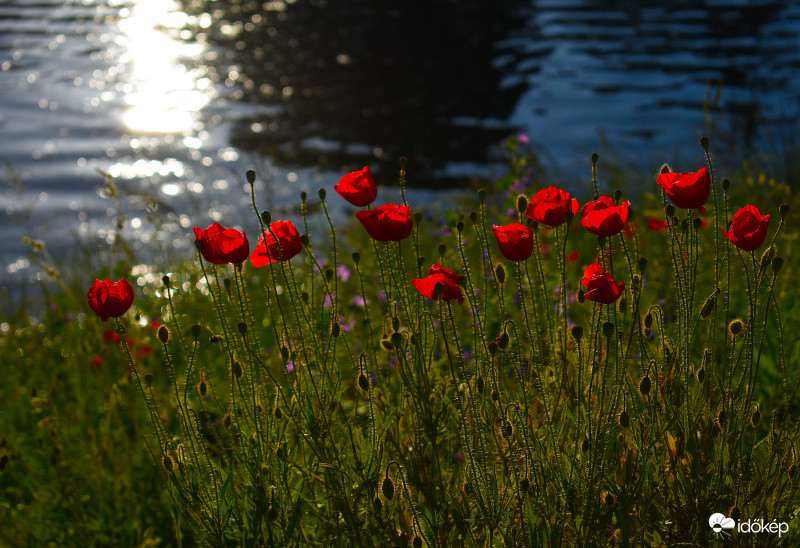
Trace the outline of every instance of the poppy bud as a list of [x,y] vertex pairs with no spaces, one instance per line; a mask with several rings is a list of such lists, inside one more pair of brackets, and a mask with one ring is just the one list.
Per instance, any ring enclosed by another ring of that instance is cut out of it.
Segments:
[[229,429],[232,425],[232,419],[230,411],[229,410],[223,418],[222,423],[224,427],[224,428]]
[[253,184],[254,184],[256,176],[256,174],[254,170],[250,169],[246,171],[246,179],[248,183]]
[[402,336],[399,332],[395,332],[390,335],[390,340],[392,344],[395,348],[401,348],[402,346]]
[[419,345],[419,334],[417,333],[412,333],[409,338],[409,341],[411,345],[415,346]]
[[265,210],[261,214],[261,219],[263,223],[267,225],[271,224],[271,214],[270,212]]
[[619,204],[620,200],[621,200],[623,193],[621,189],[615,189],[613,196],[615,204]]
[[201,331],[201,326],[197,324],[193,324],[190,328],[190,330],[191,334],[195,341],[197,341],[199,337],[199,335]]
[[478,220],[478,217],[476,212],[475,211],[471,211],[469,214],[469,217],[473,224],[476,224]]
[[591,161],[593,165],[593,166],[597,164],[599,157],[598,153],[597,152],[593,152],[591,155]]
[[308,246],[309,244],[309,235],[307,234],[301,234],[300,237],[301,244],[305,245],[303,246]]
[[464,222],[461,220],[459,220],[456,224],[456,228],[459,234],[463,232],[464,226]]
[[669,204],[665,207],[665,211],[667,218],[671,219],[673,218],[675,213],[675,209],[673,205]]
[[744,324],[743,320],[737,318],[731,321],[728,327],[729,334],[734,337],[738,336],[744,329]]
[[605,322],[602,326],[602,331],[605,338],[609,339],[613,336],[614,330],[614,325],[610,322]]
[[700,139],[700,143],[702,148],[706,151],[708,151],[709,143],[709,138],[706,136],[702,136]]
[[273,416],[278,420],[282,419],[283,415],[282,409],[277,405],[276,405],[273,410]]
[[773,273],[776,274],[780,271],[783,265],[784,261],[785,260],[781,257],[777,257],[772,260],[771,264]]
[[302,202],[305,203],[307,199],[307,195],[306,191],[301,191],[300,195],[301,199]]
[[762,270],[766,269],[771,262],[775,255],[775,246],[769,246],[764,252],[761,257],[760,262],[761,268]]
[[237,379],[241,378],[243,374],[243,372],[242,367],[240,362],[236,360],[232,360],[231,366],[232,368],[232,372]]
[[491,397],[493,402],[497,402],[500,400],[500,396],[498,391],[497,390],[493,390],[491,394]]
[[395,492],[395,488],[394,484],[387,474],[383,480],[381,484],[381,493],[385,499],[390,500],[393,498]]
[[582,339],[583,333],[583,328],[578,325],[574,325],[571,330],[573,338],[578,342]]
[[333,269],[329,268],[324,271],[324,275],[327,281],[329,282],[332,280],[334,273]]
[[236,325],[241,335],[244,336],[247,334],[247,324],[244,322],[240,322]]
[[168,275],[164,275],[162,278],[162,283],[166,286],[168,287],[170,282],[170,278]]
[[506,273],[505,268],[502,264],[498,264],[495,269],[495,276],[499,284],[504,284],[506,277]]
[[527,493],[530,488],[530,481],[528,477],[523,477],[519,484],[521,493]]
[[423,546],[423,542],[422,538],[418,536],[414,536],[414,537],[412,541],[412,547],[415,548],[422,548]]
[[696,232],[697,231],[701,228],[702,223],[702,219],[698,218],[700,217],[695,217],[692,222],[693,224],[693,228]]
[[700,367],[696,370],[695,374],[695,377],[700,384],[704,381],[705,373],[704,367]]
[[621,297],[617,302],[618,311],[623,314],[626,312],[627,308],[627,301],[625,297]]
[[586,299],[585,298],[585,293],[583,289],[579,289],[577,293],[577,301],[580,303],[584,303]]
[[169,341],[170,335],[170,333],[167,327],[163,325],[159,327],[157,334],[159,341],[165,344]]
[[437,282],[434,287],[434,293],[441,296],[445,286],[443,282]]
[[309,293],[306,291],[302,291],[300,296],[303,303],[308,304],[309,300]]
[[711,314],[715,307],[716,299],[716,295],[721,291],[717,288],[714,294],[707,299],[704,303],[701,309],[700,314],[701,319],[706,319]]
[[168,455],[164,455],[162,458],[162,463],[164,467],[168,472],[172,472],[173,470],[173,463],[171,459]]
[[621,428],[627,429],[630,425],[630,417],[627,411],[624,410],[619,414],[618,419],[618,423]]
[[324,202],[326,197],[326,191],[324,188],[320,188],[318,192],[318,195],[321,201]]
[[637,264],[639,272],[643,274],[646,269],[648,261],[645,257],[640,257],[638,260]]
[[148,386],[148,387],[152,387],[153,378],[152,374],[147,374],[144,376],[145,384],[149,385]]
[[271,522],[276,520],[279,516],[279,512],[277,508],[276,507],[271,505],[267,510],[266,515],[266,519]]
[[352,254],[352,259],[355,265],[358,266],[360,259],[360,254],[358,251],[354,251]]
[[726,192],[729,190],[730,184],[730,180],[726,178],[724,178],[722,182],[722,187],[725,192]]
[[479,376],[478,376],[476,380],[476,387],[478,391],[481,395],[484,391],[485,385],[483,377]]
[[417,225],[421,224],[422,218],[422,213],[418,211],[413,213],[412,218],[415,224],[416,225]]
[[208,392],[208,385],[205,380],[201,380],[197,385],[198,394],[202,397],[206,396]]
[[391,351],[395,348],[389,339],[381,339],[380,344],[383,349],[387,351]]
[[508,347],[510,339],[510,338],[507,332],[503,332],[499,337],[497,343],[499,348],[504,350]]
[[665,163],[666,164],[663,164],[660,170],[660,174],[665,174],[671,172],[672,170],[669,165]]
[[281,347],[280,351],[282,359],[284,362],[289,361],[290,356],[290,352],[289,348],[284,345],[284,346]]
[[357,381],[360,389],[365,393],[369,392],[370,386],[370,382],[368,376],[362,372],[358,377]]
[[686,233],[688,229],[688,221],[687,219],[683,219],[680,224],[681,224],[681,231],[682,233]]
[[516,204],[517,210],[521,215],[527,211],[528,201],[527,197],[521,194],[516,198]]
[[581,451],[585,453],[589,451],[590,449],[590,443],[588,439],[583,439],[580,445],[580,447]]
[[424,256],[419,256],[417,260],[419,266],[423,265],[426,259]]
[[652,382],[649,376],[645,375],[641,379],[639,383],[639,391],[642,396],[646,396],[650,393],[652,386]]
[[652,314],[648,312],[645,316],[643,322],[645,329],[650,329],[652,326],[653,322],[653,318]]
[[788,476],[790,480],[794,480],[797,475],[797,468],[796,464],[792,463],[787,469],[787,476]]
[[331,336],[335,338],[339,336],[341,332],[341,326],[338,320],[338,318],[334,318],[332,322],[331,329]]
[[750,425],[755,428],[759,424],[761,419],[761,415],[760,411],[757,407],[752,413],[750,417]]
[[490,355],[494,356],[497,352],[498,348],[498,346],[496,342],[493,341],[488,344],[488,348]]
[[504,420],[501,427],[501,433],[502,437],[508,441],[513,435],[513,425],[509,420]]
[[438,251],[441,257],[443,257],[444,256],[446,251],[446,247],[444,244],[440,244],[438,247]]
[[478,190],[478,194],[479,200],[482,204],[485,202],[486,198],[486,189],[482,188]]
[[787,216],[789,211],[789,207],[790,207],[788,203],[784,203],[779,206],[779,214],[782,220]]
[[399,317],[395,314],[397,313],[396,306],[396,302],[395,305],[394,315],[392,316],[391,323],[393,331],[397,332],[400,328],[400,322]]

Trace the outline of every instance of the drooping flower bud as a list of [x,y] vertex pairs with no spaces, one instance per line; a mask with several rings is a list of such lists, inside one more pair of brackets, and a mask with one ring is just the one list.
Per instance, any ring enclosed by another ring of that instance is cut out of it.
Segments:
[[169,329],[163,325],[159,327],[157,334],[159,341],[164,344],[168,342],[170,338],[170,334]]

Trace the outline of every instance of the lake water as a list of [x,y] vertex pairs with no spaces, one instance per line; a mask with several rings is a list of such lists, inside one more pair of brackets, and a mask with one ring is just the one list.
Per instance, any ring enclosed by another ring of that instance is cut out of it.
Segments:
[[[103,195],[101,170],[112,175],[125,195],[131,235],[143,247],[193,250],[187,232],[214,219],[251,228],[243,172],[253,166],[269,183],[258,183],[263,207],[284,208],[290,218],[300,191],[332,186],[341,174],[369,163],[382,183],[394,182],[398,157],[408,156],[412,205],[429,204],[444,197],[433,189],[462,186],[474,177],[490,177],[497,168],[491,161],[493,147],[512,132],[524,131],[540,158],[573,189],[585,188],[591,151],[614,151],[615,160],[656,171],[664,160],[681,170],[695,170],[702,160],[697,137],[709,133],[720,151],[757,150],[787,142],[797,127],[800,63],[800,2],[740,1],[612,1],[403,2],[357,0],[288,2],[138,0],[68,1],[0,0],[0,154],[6,165],[0,197],[0,254],[3,284],[31,272],[21,237],[29,234],[44,239],[55,253],[76,249],[75,237],[114,239],[109,217],[114,203]],[[379,199],[395,202],[396,195],[387,191]],[[155,215],[163,231],[153,232]]]

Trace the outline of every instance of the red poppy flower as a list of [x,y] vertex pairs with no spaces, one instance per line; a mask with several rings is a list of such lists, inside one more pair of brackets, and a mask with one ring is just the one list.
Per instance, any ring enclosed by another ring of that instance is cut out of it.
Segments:
[[353,205],[359,207],[363,207],[373,202],[377,196],[377,187],[367,165],[362,170],[353,172],[342,177],[340,181],[334,188],[343,198]]
[[244,232],[233,229],[226,229],[217,223],[213,223],[205,230],[198,227],[193,228],[196,239],[199,244],[199,250],[204,259],[213,264],[242,263],[247,258],[249,251],[249,243]]
[[440,298],[435,288],[436,284],[443,283],[443,288],[441,294],[441,300],[448,301],[454,299],[458,299],[458,304],[463,304],[464,298],[460,286],[460,278],[457,273],[435,262],[429,269],[429,276],[419,279],[413,279],[412,284],[421,294],[434,300],[439,300]]
[[264,266],[273,262],[290,260],[302,250],[302,243],[299,232],[292,221],[284,220],[272,222],[270,226],[271,233],[268,231],[260,237],[259,242],[256,248],[250,256],[251,263],[256,267]]
[[526,260],[531,256],[533,249],[533,230],[519,223],[514,223],[503,226],[492,225],[492,227],[501,252],[506,259],[513,261],[522,261]]
[[372,238],[378,241],[400,241],[406,238],[410,235],[413,228],[413,220],[410,215],[411,207],[394,204],[385,204],[375,209],[358,211],[356,216]]
[[598,263],[593,263],[586,268],[582,282],[583,285],[586,289],[585,298],[603,304],[609,304],[615,302],[622,294],[624,290],[625,284],[621,282],[616,282],[612,276]]
[[648,219],[647,223],[649,229],[653,231],[657,231],[668,228],[668,224],[666,220],[654,219]]
[[133,290],[127,280],[123,279],[117,282],[112,282],[107,279],[102,281],[96,280],[94,284],[89,290],[87,294],[88,302],[93,311],[105,322],[111,317],[119,317],[126,313],[133,303],[134,297]]
[[764,215],[754,206],[748,205],[743,208],[739,209],[734,215],[727,232],[723,231],[728,240],[732,242],[736,247],[746,251],[753,251],[762,245],[766,237],[769,223],[770,215]]
[[581,208],[581,222],[587,231],[599,236],[611,236],[620,233],[627,222],[629,214],[630,202],[626,201],[619,205],[616,205],[611,197],[601,196],[595,200],[587,203]]
[[528,205],[526,212],[527,217],[537,222],[542,223],[552,227],[565,223],[565,214],[570,212],[575,216],[579,208],[578,200],[571,198],[570,193],[553,186],[541,190],[533,197]]
[[699,171],[692,173],[677,173],[671,172],[660,174],[657,179],[657,183],[666,193],[672,202],[678,207],[686,209],[698,209],[702,212],[706,211],[703,206],[709,198],[710,190],[710,177],[707,168],[703,167]]

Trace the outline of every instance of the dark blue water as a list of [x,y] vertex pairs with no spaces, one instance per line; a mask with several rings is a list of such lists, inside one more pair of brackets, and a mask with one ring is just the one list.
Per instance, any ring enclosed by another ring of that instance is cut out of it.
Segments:
[[[285,209],[289,217],[301,191],[335,184],[341,174],[369,163],[383,183],[392,183],[399,156],[408,156],[413,201],[427,205],[441,196],[431,189],[466,185],[476,178],[492,176],[492,150],[507,134],[524,131],[543,164],[568,185],[585,186],[591,151],[623,164],[655,171],[664,160],[679,169],[696,169],[702,159],[697,138],[708,133],[721,161],[742,153],[785,150],[797,126],[800,81],[800,4],[796,1],[673,1],[512,1],[494,4],[473,2],[277,1],[264,3],[155,0],[84,2],[0,0],[0,154],[7,167],[0,190],[0,254],[3,283],[32,271],[21,238],[28,234],[45,240],[55,253],[74,249],[77,236],[95,244],[116,238],[108,216],[114,203],[104,195],[101,170],[114,176],[126,200],[126,235],[144,248],[191,251],[190,227],[217,221],[245,226],[248,205],[243,173],[252,166],[270,183],[258,183],[264,207]],[[381,200],[395,201],[394,191],[385,191]]]

